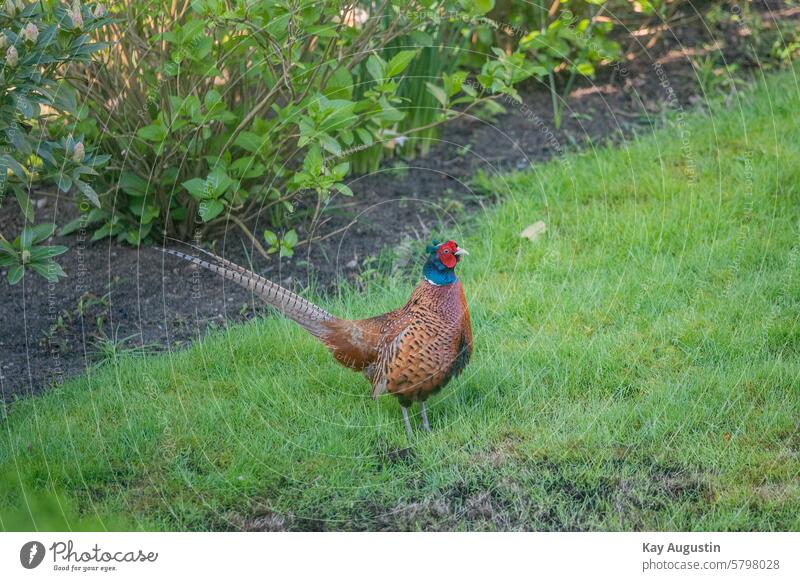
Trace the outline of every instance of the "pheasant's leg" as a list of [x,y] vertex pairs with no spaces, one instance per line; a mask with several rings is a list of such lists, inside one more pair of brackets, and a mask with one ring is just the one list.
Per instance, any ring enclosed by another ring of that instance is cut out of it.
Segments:
[[407,435],[410,440],[413,436],[411,425],[409,419],[407,407],[401,405],[401,408],[404,422]]
[[430,427],[426,412],[425,403],[421,401],[419,403],[420,409],[420,413],[422,421],[422,427],[425,432],[430,432]]

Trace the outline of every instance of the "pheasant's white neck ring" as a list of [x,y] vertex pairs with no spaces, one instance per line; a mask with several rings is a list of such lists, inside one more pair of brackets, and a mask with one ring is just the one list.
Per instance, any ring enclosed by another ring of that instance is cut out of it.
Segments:
[[442,286],[446,286],[454,283],[450,282],[438,283],[434,281],[427,277],[425,277],[425,281],[434,286],[440,287]]

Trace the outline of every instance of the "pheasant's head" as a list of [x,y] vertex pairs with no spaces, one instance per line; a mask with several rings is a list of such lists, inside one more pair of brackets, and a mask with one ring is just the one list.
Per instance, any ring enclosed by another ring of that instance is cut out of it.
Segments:
[[430,283],[441,286],[442,285],[453,284],[457,280],[454,273],[455,268],[462,256],[469,254],[465,249],[459,248],[456,242],[452,240],[442,243],[435,240],[426,249],[428,255],[428,259],[423,269],[423,275]]

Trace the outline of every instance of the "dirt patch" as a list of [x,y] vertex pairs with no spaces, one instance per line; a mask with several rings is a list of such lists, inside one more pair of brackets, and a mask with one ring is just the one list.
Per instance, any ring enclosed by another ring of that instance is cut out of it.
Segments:
[[[355,221],[346,231],[311,246],[289,263],[275,259],[269,263],[249,251],[235,230],[216,242],[216,252],[247,265],[253,255],[253,268],[270,279],[293,288],[313,286],[321,290],[334,289],[339,279],[355,280],[377,267],[375,257],[387,246],[402,248],[403,259],[414,264],[420,248],[435,233],[459,234],[458,225],[464,217],[488,207],[500,192],[484,192],[469,183],[479,169],[487,174],[529,167],[585,146],[617,142],[653,130],[665,109],[703,104],[703,89],[710,90],[708,79],[701,85],[692,59],[716,58],[722,63],[736,63],[740,70],[757,65],[753,35],[774,28],[777,14],[785,23],[800,16],[781,2],[758,2],[764,30],[752,31],[732,23],[713,28],[689,12],[677,15],[667,30],[619,39],[622,46],[636,49],[638,57],[603,72],[594,83],[583,81],[568,99],[562,127],[554,130],[549,93],[532,81],[520,90],[524,105],[507,104],[507,113],[493,119],[464,118],[446,127],[439,142],[425,159],[391,161],[374,174],[349,178],[355,197],[335,201],[328,220],[315,236],[333,232]],[[118,349],[137,347],[142,353],[177,348],[203,335],[208,329],[260,315],[264,308],[243,290],[164,256],[154,248],[131,248],[106,240],[93,244],[76,236],[55,240],[72,248],[60,261],[70,278],[54,286],[32,275],[15,287],[8,287],[3,271],[0,289],[5,299],[0,303],[0,391],[5,402],[55,386]],[[74,209],[42,194],[34,196],[42,216],[62,224],[74,216]],[[22,223],[17,212],[9,208],[0,217],[0,232],[17,233]],[[730,83],[714,83],[713,90],[733,94]],[[303,225],[298,227],[302,239],[310,234]],[[260,232],[266,224],[253,223],[253,231]],[[652,64],[661,64],[658,75]]]
[[271,512],[267,512],[256,516],[247,518],[237,514],[230,514],[226,519],[226,526],[223,528],[234,531],[251,532],[257,531],[262,532],[282,532],[295,530],[296,524],[295,519],[290,515],[279,515]]
[[416,459],[416,454],[414,449],[410,447],[401,448],[397,448],[390,446],[384,442],[381,442],[375,455],[376,471],[381,471],[399,464],[408,465],[413,465]]
[[[381,528],[408,530],[421,526],[427,530],[451,530],[455,527],[468,530],[583,531],[610,527],[617,521],[627,530],[641,530],[653,525],[652,515],[667,509],[668,505],[686,503],[700,506],[707,494],[707,486],[696,476],[677,469],[655,465],[646,468],[642,466],[624,476],[619,474],[624,469],[615,463],[593,468],[543,460],[515,466],[515,470],[492,483],[479,479],[473,482],[462,483],[442,491],[436,500],[400,506],[379,519]],[[610,476],[594,477],[597,473]]]
[[781,503],[788,502],[798,497],[798,492],[800,489],[800,485],[794,483],[790,484],[784,483],[766,483],[755,488],[755,494],[762,500],[769,503]]
[[[627,530],[646,530],[655,526],[657,516],[676,506],[688,506],[691,511],[700,512],[707,508],[712,489],[699,475],[679,468],[659,465],[605,462],[601,466],[545,460],[513,464],[498,477],[496,469],[488,465],[457,483],[432,492],[409,486],[407,501],[387,503],[374,499],[354,504],[347,514],[326,515],[324,507],[315,519],[301,519],[294,516],[288,521],[287,530],[426,531],[466,530],[471,531],[581,531],[620,528]],[[270,530],[257,528],[256,518],[242,521],[243,530]],[[673,523],[679,529],[682,523]]]

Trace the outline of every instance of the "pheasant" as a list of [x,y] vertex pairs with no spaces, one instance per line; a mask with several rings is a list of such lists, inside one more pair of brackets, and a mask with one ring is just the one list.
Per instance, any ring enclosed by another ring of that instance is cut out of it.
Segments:
[[205,260],[168,248],[162,250],[218,274],[248,289],[321,341],[330,351],[337,362],[355,371],[362,372],[371,383],[373,399],[387,393],[398,398],[407,435],[413,437],[407,409],[418,401],[423,430],[431,431],[424,403],[427,398],[442,388],[466,367],[472,351],[472,333],[468,309],[463,288],[453,269],[467,252],[451,240],[443,243],[434,242],[425,249],[429,256],[423,268],[423,279],[415,288],[405,306],[381,315],[361,320],[347,320],[336,317],[311,302],[236,264],[200,248],[195,248],[210,258]]

